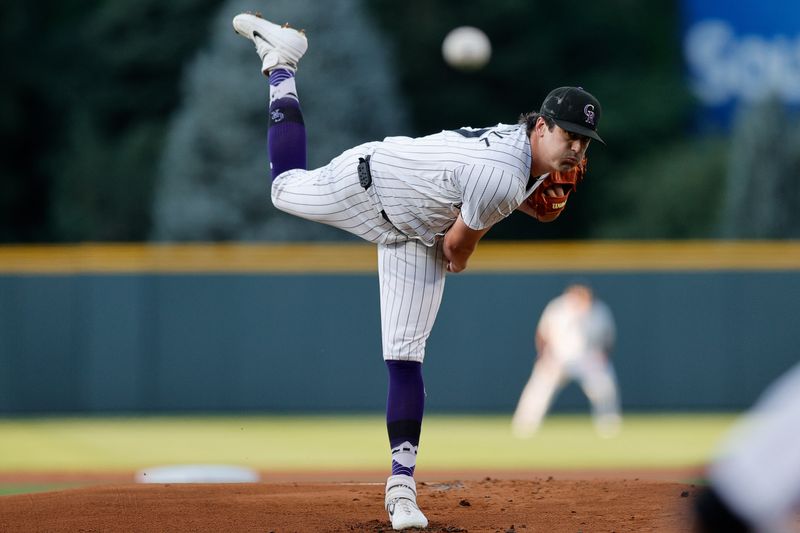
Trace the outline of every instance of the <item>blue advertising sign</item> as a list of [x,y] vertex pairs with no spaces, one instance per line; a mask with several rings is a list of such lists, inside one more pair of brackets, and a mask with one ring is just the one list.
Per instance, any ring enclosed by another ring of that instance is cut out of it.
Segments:
[[732,112],[739,103],[757,101],[774,94],[791,106],[800,106],[800,0],[683,0],[684,30],[683,47],[693,93],[707,110],[706,118],[723,125],[728,123]]

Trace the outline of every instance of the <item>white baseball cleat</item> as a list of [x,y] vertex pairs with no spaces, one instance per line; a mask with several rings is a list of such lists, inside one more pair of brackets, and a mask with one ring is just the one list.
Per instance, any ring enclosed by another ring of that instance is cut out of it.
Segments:
[[385,506],[394,530],[401,530],[411,528],[426,528],[429,522],[416,504],[416,486],[413,478],[405,475],[392,475],[387,480],[386,487]]
[[307,50],[308,43],[303,31],[292,28],[287,25],[280,26],[264,19],[258,14],[242,13],[233,18],[232,24],[236,32],[254,42],[258,54],[262,61],[262,71],[266,76],[271,69],[278,67],[287,69],[293,72],[297,70],[298,62]]

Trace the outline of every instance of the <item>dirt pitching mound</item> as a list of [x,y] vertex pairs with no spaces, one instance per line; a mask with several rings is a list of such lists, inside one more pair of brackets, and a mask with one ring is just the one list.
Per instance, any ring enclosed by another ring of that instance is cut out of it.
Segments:
[[[383,507],[383,483],[276,483],[247,484],[122,484],[0,497],[0,532],[159,532],[366,532],[375,533],[392,531]],[[482,479],[418,484],[420,506],[431,522],[426,532],[631,532],[654,531],[677,532],[690,530],[691,507],[699,489],[688,484],[635,479],[581,480],[548,478],[519,480]]]

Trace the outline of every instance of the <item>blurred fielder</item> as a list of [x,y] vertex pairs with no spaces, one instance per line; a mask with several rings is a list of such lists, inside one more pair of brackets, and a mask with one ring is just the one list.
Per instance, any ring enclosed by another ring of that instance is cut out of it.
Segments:
[[613,437],[619,430],[621,419],[616,377],[609,357],[615,341],[615,326],[612,314],[606,304],[595,297],[591,288],[583,284],[571,284],[563,293],[548,304],[542,314],[537,327],[535,342],[538,355],[531,376],[522,393],[512,420],[512,430],[518,438],[529,438],[537,431],[555,395],[571,379],[578,380],[592,407],[594,423],[597,431],[603,437]]
[[742,532],[787,533],[800,531],[800,364],[797,364],[768,388],[751,411],[740,420],[725,440],[708,470],[708,486],[697,501],[695,530],[699,533],[737,533]]
[[270,96],[268,145],[273,179],[270,197],[277,208],[303,218],[335,226],[377,244],[383,353],[388,369],[387,427],[392,459],[384,503],[394,530],[426,526],[428,521],[417,506],[414,473],[422,423],[425,393],[421,369],[427,341],[441,302],[446,272],[462,272],[482,236],[496,223],[518,210],[547,223],[562,213],[569,195],[585,172],[585,154],[591,138],[602,142],[596,130],[601,114],[600,102],[581,88],[563,87],[550,92],[539,113],[528,113],[515,125],[500,124],[484,129],[463,128],[418,138],[392,137],[351,148],[320,169],[306,170],[306,132],[295,83],[298,63],[308,47],[304,32],[273,24],[254,14],[240,14],[233,19],[234,30],[254,43],[262,63],[261,70],[269,79]]

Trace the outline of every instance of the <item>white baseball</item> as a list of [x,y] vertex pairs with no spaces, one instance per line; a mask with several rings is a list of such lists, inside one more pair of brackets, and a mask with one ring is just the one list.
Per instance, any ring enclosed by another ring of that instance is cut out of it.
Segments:
[[491,43],[487,35],[480,29],[470,26],[462,26],[449,31],[442,44],[442,53],[445,60],[452,67],[464,70],[478,70],[487,64],[491,56]]

